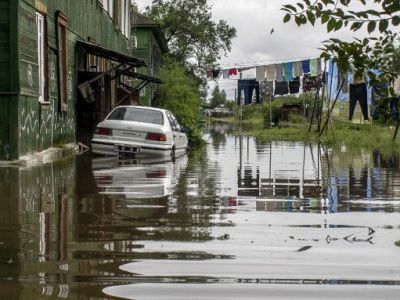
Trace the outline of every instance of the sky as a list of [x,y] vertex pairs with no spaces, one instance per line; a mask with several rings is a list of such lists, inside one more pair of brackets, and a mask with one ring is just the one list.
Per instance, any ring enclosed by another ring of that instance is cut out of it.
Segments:
[[[293,22],[283,23],[284,12],[280,10],[283,5],[299,2],[301,0],[208,0],[212,7],[212,15],[215,20],[225,19],[229,25],[234,26],[237,30],[237,36],[232,43],[232,51],[226,56],[219,61],[221,68],[228,68],[242,66],[250,66],[270,64],[285,61],[296,60],[296,58],[311,58],[319,56],[320,52],[321,42],[331,37],[340,38],[346,40],[351,40],[354,36],[359,37],[365,35],[365,32],[354,33],[349,30],[344,30],[328,35],[326,32],[326,27],[317,22],[315,27],[308,25],[299,27]],[[221,90],[225,90],[229,98],[233,98],[237,84],[237,78],[232,78],[228,80],[220,80],[217,82]],[[135,0],[140,9],[151,4],[151,0]],[[242,78],[255,77],[255,69],[245,72]],[[208,88],[213,89],[216,83],[211,81]],[[272,28],[275,31],[271,34]]]

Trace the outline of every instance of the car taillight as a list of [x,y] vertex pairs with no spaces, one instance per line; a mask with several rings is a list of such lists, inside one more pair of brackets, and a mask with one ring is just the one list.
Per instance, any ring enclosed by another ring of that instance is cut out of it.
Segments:
[[167,141],[167,137],[166,134],[154,133],[147,133],[147,137],[146,138],[147,140],[158,141]]
[[105,128],[97,127],[95,131],[95,134],[100,135],[110,136],[112,132],[111,129],[107,128]]

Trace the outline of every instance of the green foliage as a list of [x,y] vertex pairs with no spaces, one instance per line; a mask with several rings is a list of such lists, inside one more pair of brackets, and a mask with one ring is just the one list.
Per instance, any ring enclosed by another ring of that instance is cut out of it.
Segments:
[[161,107],[165,108],[171,111],[182,125],[193,129],[197,127],[197,123],[199,118],[199,109],[201,101],[197,82],[187,75],[183,66],[169,60],[166,60],[164,64],[161,76],[163,83],[160,87],[159,93]]
[[[271,106],[269,102],[265,102],[262,104],[262,108],[264,119],[264,124],[269,127],[270,124],[278,125],[281,120],[282,115],[281,114],[281,106],[285,104],[296,104],[301,105],[308,111],[310,110],[313,104],[314,99],[314,95],[310,94],[303,94],[299,97],[287,96],[283,97],[279,97],[274,100],[271,104]],[[305,121],[303,117],[293,114],[289,114],[289,123],[297,123],[301,122],[301,120]],[[271,114],[270,112],[270,106],[271,108]],[[272,118],[270,120],[270,114]]]
[[170,50],[170,55],[176,62],[183,63],[193,75],[205,78],[206,70],[220,59],[221,55],[228,53],[231,49],[231,41],[236,35],[236,29],[228,25],[226,21],[222,20],[215,22],[212,18],[211,9],[211,5],[207,4],[207,0],[153,0],[151,6],[146,8],[146,14],[160,24],[165,34]]
[[226,93],[223,89],[221,92],[218,85],[216,85],[212,93],[210,101],[210,108],[214,108],[221,104],[225,104],[227,102]]
[[[396,56],[396,44],[399,40],[398,32],[390,30],[390,26],[395,27],[400,25],[400,0],[374,0],[374,4],[372,7],[379,7],[379,9],[371,9],[371,1],[362,0],[358,1],[352,0],[316,0],[311,2],[310,0],[303,0],[293,5],[283,5],[282,10],[286,12],[283,21],[288,22],[293,19],[299,27],[308,23],[314,26],[317,19],[326,27],[328,32],[332,32],[347,28],[355,32],[365,27],[370,34],[378,34],[380,37],[370,37],[362,39],[356,39],[351,42],[345,42],[338,39],[331,39],[324,42],[322,58],[333,58],[342,70],[349,68],[349,64],[352,64],[356,70],[356,75],[366,74],[368,69],[378,69],[384,72],[377,77],[373,76],[372,80],[388,80],[392,79],[400,74],[400,70],[399,66],[395,64]],[[349,4],[356,2],[363,8],[357,11],[349,9]]]

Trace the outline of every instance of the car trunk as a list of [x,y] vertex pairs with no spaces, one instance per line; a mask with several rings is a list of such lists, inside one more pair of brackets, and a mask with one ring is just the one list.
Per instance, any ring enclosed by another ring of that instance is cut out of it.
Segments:
[[146,141],[147,133],[162,133],[162,126],[153,124],[135,122],[119,121],[114,123],[110,126],[112,129],[112,134],[113,138],[130,141],[141,142]]

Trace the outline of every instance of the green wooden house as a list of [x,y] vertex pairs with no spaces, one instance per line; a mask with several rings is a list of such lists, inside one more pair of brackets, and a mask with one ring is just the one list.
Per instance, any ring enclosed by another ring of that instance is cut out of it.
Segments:
[[[133,53],[136,57],[142,58],[146,64],[146,66],[139,68],[140,72],[151,77],[159,78],[162,66],[162,58],[164,54],[168,53],[168,45],[162,30],[160,24],[149,18],[135,12],[131,31],[132,41],[136,44]],[[140,105],[157,106],[157,90],[159,81],[152,81],[140,91]]]
[[[95,126],[114,107],[120,104],[137,103],[140,90],[150,82],[159,82],[153,78],[138,74],[137,69],[146,65],[142,59],[134,57],[131,37],[132,11],[130,0],[0,0],[0,160],[10,160],[55,146],[67,143],[78,142],[88,144]],[[132,77],[140,83],[133,88]]]

